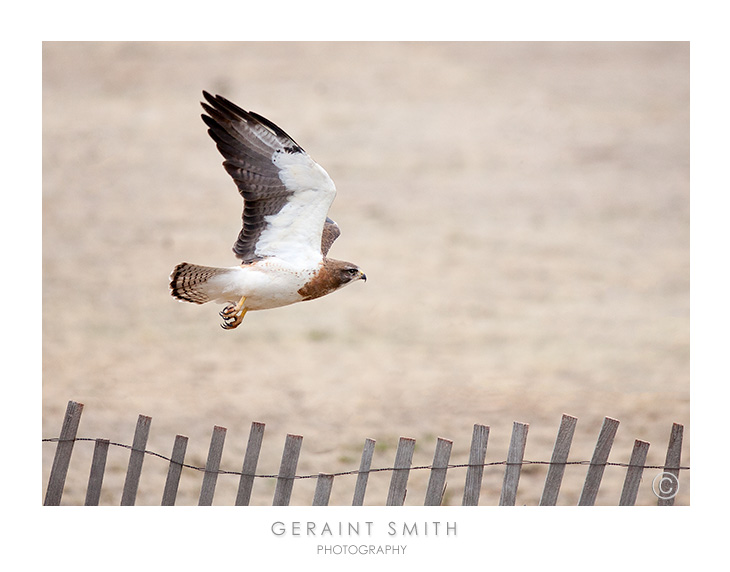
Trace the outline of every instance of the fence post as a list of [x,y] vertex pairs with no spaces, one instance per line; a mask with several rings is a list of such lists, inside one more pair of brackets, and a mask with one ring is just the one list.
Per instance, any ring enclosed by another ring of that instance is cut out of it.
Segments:
[[509,447],[504,475],[502,490],[499,503],[500,506],[514,506],[516,501],[516,497],[524,454],[529,426],[529,424],[513,422],[513,430]]
[[121,501],[121,506],[132,506],[135,502],[138,486],[145,454],[145,450],[151,423],[151,417],[139,415],[134,435],[132,448],[130,455]]
[[480,493],[489,434],[489,426],[474,424],[469,459],[469,465],[467,469],[462,506],[477,506],[479,501]]
[[391,479],[388,497],[387,496],[386,506],[402,506],[405,500],[407,489],[407,482],[415,446],[415,440],[410,438],[400,437],[397,449],[393,473]]
[[226,427],[214,426],[213,430],[200,493],[198,506],[211,506],[213,500],[224,444],[226,433]]
[[569,415],[563,414],[560,426],[553,450],[551,459],[542,494],[539,504],[541,506],[555,506],[561,485],[575,429],[577,422],[577,418]]
[[453,443],[451,440],[443,439],[439,437],[436,446],[429,480],[424,503],[424,506],[440,506],[442,502],[445,487],[448,465]]
[[581,495],[578,504],[580,506],[592,506],[594,505],[608,458],[619,424],[618,420],[606,417],[602,426],[592,458],[589,466]]
[[367,438],[365,442],[363,449],[362,455],[353,497],[352,506],[362,506],[364,502],[364,498],[368,480],[369,473],[375,447],[375,440]]
[[296,469],[303,439],[302,435],[294,435],[288,434],[286,439],[277,481],[273,502],[273,506],[287,506],[290,501]]
[[44,505],[49,506],[56,506],[60,505],[71,456],[84,404],[69,400],[66,410],[49,478]]
[[[678,491],[679,483],[679,475],[681,463],[681,455],[683,436],[683,425],[675,423],[673,423],[668,446],[664,467],[664,472],[672,474],[676,480],[672,482],[667,479],[662,478],[660,484],[660,492],[657,503],[658,506],[672,506],[675,502],[675,497]],[[670,488],[666,490],[663,486],[665,482],[669,483]]]
[[163,506],[173,506],[175,502],[184,461],[188,440],[187,436],[177,435],[175,439],[172,452],[161,504]]
[[244,506],[249,505],[258,461],[265,428],[265,423],[252,422],[246,450],[244,458],[235,505],[238,506]]
[[330,474],[319,473],[313,500],[312,506],[327,506],[329,502],[334,476]]
[[650,443],[636,439],[634,444],[619,503],[619,506],[633,506],[635,503]]
[[85,506],[97,506],[99,502],[106,462],[109,445],[110,443],[108,439],[96,439],[89,478],[86,495]]

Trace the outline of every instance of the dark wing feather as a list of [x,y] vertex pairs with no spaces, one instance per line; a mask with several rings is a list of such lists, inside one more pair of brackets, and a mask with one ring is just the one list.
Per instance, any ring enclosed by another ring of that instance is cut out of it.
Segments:
[[201,115],[208,128],[208,132],[225,160],[223,166],[234,180],[244,200],[243,225],[233,249],[236,256],[244,261],[251,261],[259,258],[255,250],[257,241],[267,226],[264,217],[277,214],[287,202],[293,191],[285,186],[279,176],[279,169],[272,161],[275,152],[304,153],[303,149],[279,127],[256,113],[246,111],[219,95],[213,96],[204,91],[205,102],[201,103],[207,115]]
[[339,236],[341,232],[338,225],[331,219],[327,217],[323,228],[321,248],[323,257],[326,257],[333,243]]

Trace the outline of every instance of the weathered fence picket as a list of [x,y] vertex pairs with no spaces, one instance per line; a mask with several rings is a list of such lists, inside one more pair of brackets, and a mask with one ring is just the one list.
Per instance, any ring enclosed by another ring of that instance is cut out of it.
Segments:
[[121,504],[123,506],[130,506],[134,505],[138,488],[151,422],[151,418],[143,415],[139,415],[137,425],[135,430],[128,468],[123,489]]
[[[671,431],[664,468],[664,472],[673,475],[676,480],[671,483],[673,488],[675,482],[678,486],[679,476],[679,469],[681,462],[681,453],[683,437],[683,426],[674,422]],[[657,504],[660,506],[674,506],[676,491],[663,491],[665,494],[659,495]]]
[[407,491],[407,484],[413,455],[415,448],[415,439],[400,437],[394,464],[386,506],[401,506],[404,504]]
[[563,414],[557,437],[555,443],[539,506],[552,506],[556,505],[574,433],[577,422],[577,418]]
[[312,505],[315,506],[327,506],[329,503],[330,496],[334,479],[334,475],[321,473],[318,476],[315,492]]
[[489,426],[474,424],[470,452],[462,503],[463,506],[477,506],[479,500],[489,434]]
[[602,426],[592,458],[588,469],[583,489],[578,504],[580,506],[590,506],[594,505],[611,448],[619,425],[619,421],[606,417]]
[[[107,439],[77,438],[83,404],[69,401],[58,438],[43,440],[57,442],[45,496],[44,505],[60,505],[74,444],[78,440],[95,442],[84,505],[99,505],[108,451],[111,444],[131,449],[121,499],[121,505],[135,505],[144,458],[148,453],[169,460],[169,465],[161,504],[168,507],[175,504],[182,472],[185,467],[203,472],[198,505],[212,506],[218,477],[221,473],[238,474],[240,478],[235,504],[239,506],[250,504],[255,479],[276,477],[273,505],[281,506],[290,504],[295,480],[317,477],[312,506],[329,505],[335,479],[341,475],[357,475],[351,505],[363,506],[375,448],[374,439],[365,439],[359,470],[340,473],[319,473],[315,475],[297,476],[296,472],[303,440],[301,435],[287,434],[278,475],[256,475],[265,424],[252,422],[241,472],[221,471],[220,467],[227,429],[214,425],[205,467],[193,467],[184,463],[189,438],[177,434],[170,458],[146,450],[151,424],[151,417],[139,415],[131,446],[112,443]],[[605,417],[590,462],[568,460],[577,421],[575,417],[563,415],[557,435],[539,504],[545,506],[556,505],[566,465],[589,463],[578,505],[595,505],[605,468],[610,464],[627,468],[618,505],[635,505],[645,468],[664,469],[651,483],[659,505],[674,505],[681,472],[690,468],[681,466],[683,426],[676,423],[672,426],[664,466],[645,467],[649,446],[647,441],[635,440],[629,463],[609,463],[608,459],[620,421]],[[467,464],[450,464],[453,441],[437,437],[432,464],[424,467],[412,467],[416,441],[406,437],[400,437],[392,468],[374,470],[392,472],[385,505],[402,506],[405,502],[410,470],[429,469],[430,473],[424,500],[426,506],[442,505],[450,471],[466,467],[462,505],[479,505],[484,466],[505,465],[499,505],[516,505],[522,465],[535,462],[524,460],[529,424],[514,422],[506,461],[485,462],[490,428],[485,425],[474,424]]]
[[175,504],[177,494],[185,456],[188,440],[187,436],[177,435],[173,447],[164,490],[162,500],[162,506],[171,506]]
[[446,439],[438,438],[436,446],[428,485],[425,499],[424,506],[437,506],[441,505],[446,484],[446,478],[453,442]]
[[632,452],[619,504],[621,506],[633,506],[635,503],[643,471],[643,466],[646,460],[650,443],[636,439]]
[[291,495],[303,438],[302,436],[288,434],[286,440],[276,486],[273,503],[274,506],[285,506],[289,504]]
[[87,492],[85,502],[85,506],[95,506],[99,504],[102,485],[109,445],[109,439],[96,439],[89,479],[87,486]]
[[372,439],[367,438],[365,442],[362,455],[353,497],[352,506],[362,506],[364,503],[364,498],[366,489],[376,442]]
[[214,426],[211,441],[198,503],[199,506],[211,506],[214,496],[226,433],[226,428],[218,426]]
[[500,506],[514,506],[516,501],[516,496],[523,460],[529,426],[528,424],[514,422],[512,435],[509,448],[504,475],[502,490],[499,503]]
[[244,506],[249,504],[262,443],[265,426],[263,423],[253,422],[250,429],[249,438],[243,463],[235,505],[238,506]]
[[59,505],[61,499],[71,457],[83,408],[83,404],[71,401],[68,404],[62,425],[51,471],[44,504],[47,505]]

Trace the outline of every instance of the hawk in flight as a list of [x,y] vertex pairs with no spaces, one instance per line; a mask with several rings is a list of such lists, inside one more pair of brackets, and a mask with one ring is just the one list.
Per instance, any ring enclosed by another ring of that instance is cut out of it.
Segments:
[[176,266],[170,277],[171,295],[179,300],[200,304],[211,301],[227,304],[220,313],[224,330],[236,328],[249,310],[269,309],[321,297],[357,280],[367,280],[365,275],[355,264],[326,257],[329,249],[340,233],[338,225],[327,216],[336,193],[335,185],[329,176],[297,143],[275,124],[254,112],[247,112],[220,95],[212,96],[204,90],[203,120],[224,159],[223,166],[235,182],[244,200],[243,225],[232,251],[242,262],[237,266],[221,268],[182,263]]

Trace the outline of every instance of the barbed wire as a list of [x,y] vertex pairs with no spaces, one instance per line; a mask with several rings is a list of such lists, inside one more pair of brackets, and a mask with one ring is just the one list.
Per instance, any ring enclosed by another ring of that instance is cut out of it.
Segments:
[[[476,466],[486,467],[506,465],[550,465],[554,464],[565,465],[592,465],[590,460],[568,461],[557,463],[550,461],[541,461],[523,460],[518,463],[509,462],[505,460],[487,462],[475,465],[470,463],[448,464],[444,467],[438,467],[438,469],[447,469],[466,468]],[[142,453],[153,456],[182,467],[201,472],[213,472],[223,475],[233,475],[260,478],[279,478],[279,474],[256,474],[252,475],[238,471],[219,469],[215,471],[209,471],[205,468],[185,463],[179,463],[162,454],[145,449]],[[641,465],[619,462],[606,462],[601,466],[614,466],[626,468],[656,469],[667,470],[689,470],[690,466],[668,467],[661,465]],[[394,467],[383,467],[362,471],[358,469],[331,473],[322,473],[332,477],[356,475],[362,473],[386,472],[400,470],[407,470]],[[73,442],[80,441],[95,442],[100,439],[78,437],[73,439],[43,438],[41,442]],[[108,441],[108,445],[124,448],[130,450],[139,450],[130,445]],[[285,478],[298,479],[305,479],[318,478],[320,473],[315,474],[299,475]],[[409,466],[408,470],[416,470],[433,469],[432,465]]]

